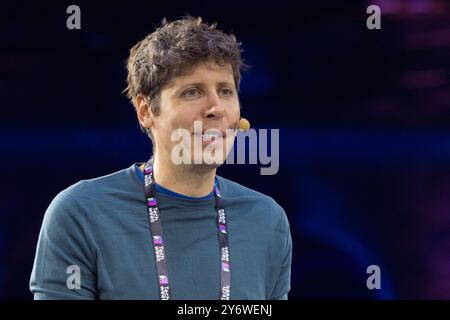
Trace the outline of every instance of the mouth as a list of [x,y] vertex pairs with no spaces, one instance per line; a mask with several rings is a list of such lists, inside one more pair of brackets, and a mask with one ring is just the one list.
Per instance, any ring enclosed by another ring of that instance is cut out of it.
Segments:
[[227,135],[225,133],[219,130],[213,130],[209,129],[211,130],[206,130],[201,134],[196,134],[195,136],[200,139],[202,140],[203,144],[208,144],[223,138]]

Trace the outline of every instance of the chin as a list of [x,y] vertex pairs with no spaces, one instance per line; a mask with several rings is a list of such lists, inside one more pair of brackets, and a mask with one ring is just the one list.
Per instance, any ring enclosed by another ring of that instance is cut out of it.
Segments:
[[224,164],[226,159],[222,159],[219,161],[215,160],[217,159],[212,159],[212,160],[207,162],[206,159],[203,164],[203,165],[209,167],[213,168],[217,168]]
[[225,163],[226,159],[226,157],[220,156],[216,157],[209,154],[203,154],[201,158],[201,163],[198,162],[198,160],[196,164],[193,159],[193,161],[192,163],[199,165],[213,167],[218,167]]
[[197,172],[199,174],[204,174],[212,171],[217,169],[217,168],[221,166],[221,164],[214,163],[212,164],[208,164],[206,163],[196,164],[193,163],[189,165],[191,169],[193,172]]

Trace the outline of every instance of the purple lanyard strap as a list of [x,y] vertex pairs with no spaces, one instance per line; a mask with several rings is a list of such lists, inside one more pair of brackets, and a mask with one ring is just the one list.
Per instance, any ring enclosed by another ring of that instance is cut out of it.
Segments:
[[[144,170],[144,174],[145,194],[150,222],[152,240],[159,282],[160,296],[161,300],[169,300],[171,295],[170,290],[166,255],[160,218],[159,211],[157,206],[156,193],[154,186],[153,173],[153,158],[150,158],[146,164]],[[215,183],[214,190],[215,200],[216,204],[218,232],[219,238],[219,245],[221,261],[221,289],[219,295],[221,300],[230,300],[230,262],[226,215],[222,202],[221,196],[218,188]]]

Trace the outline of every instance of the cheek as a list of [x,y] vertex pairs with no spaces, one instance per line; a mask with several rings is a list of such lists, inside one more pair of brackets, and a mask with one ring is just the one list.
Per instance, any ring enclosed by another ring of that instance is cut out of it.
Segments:
[[240,118],[240,108],[238,104],[237,106],[232,109],[230,113],[230,118],[233,124],[235,123],[236,125]]
[[177,123],[179,119],[172,117],[174,116],[162,116],[164,117],[160,119],[158,127],[158,134],[163,144],[167,145],[171,145],[172,144],[171,139],[172,133],[181,126]]
[[195,117],[195,114],[191,113],[190,114],[180,115],[175,124],[176,128],[182,128],[187,130],[191,132],[194,130],[194,122],[196,121],[200,121],[199,118],[200,117]]
[[164,117],[162,122],[164,134],[170,139],[170,136],[173,131],[179,128],[184,128],[188,129],[192,124],[191,118],[193,117],[193,112],[190,112],[191,108],[187,104],[182,104],[175,99],[175,100],[163,94],[161,100],[161,104],[165,110],[161,110],[163,114],[160,115]]
[[189,127],[190,119],[192,115],[186,112],[180,111],[181,112],[172,113],[170,117],[167,120],[167,124],[168,130],[174,130],[180,128],[187,128]]

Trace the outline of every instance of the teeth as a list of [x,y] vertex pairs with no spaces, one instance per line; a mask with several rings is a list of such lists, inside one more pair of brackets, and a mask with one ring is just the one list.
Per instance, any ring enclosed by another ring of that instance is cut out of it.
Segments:
[[219,136],[220,138],[220,135],[216,133],[210,133],[208,134],[203,134],[202,137],[203,141],[211,141],[212,138],[213,140],[218,138]]

